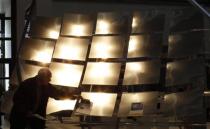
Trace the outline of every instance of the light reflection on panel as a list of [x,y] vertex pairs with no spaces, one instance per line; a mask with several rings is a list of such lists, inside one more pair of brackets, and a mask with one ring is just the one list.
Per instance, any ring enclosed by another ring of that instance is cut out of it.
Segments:
[[90,53],[89,58],[121,58],[123,54],[123,48],[125,41],[123,37],[119,36],[94,36],[92,42],[91,49]]
[[88,39],[84,39],[72,38],[59,37],[59,39],[57,41],[53,57],[56,58],[62,59],[79,60],[85,60],[86,56],[89,43],[89,40]]
[[93,101],[92,111],[91,109],[90,115],[99,116],[112,116],[114,109],[115,104],[117,96],[117,94],[105,93],[96,93],[82,92],[81,96],[86,99],[89,99],[92,103]]
[[59,18],[52,18],[48,17],[50,18],[44,17],[36,17],[36,19],[33,19],[31,25],[30,35],[33,37],[44,38],[57,39],[59,37],[61,24],[61,19]]
[[128,58],[137,57],[149,57],[147,56],[152,57],[150,56],[154,57],[158,57],[160,56],[161,48],[162,35],[140,35],[136,36],[130,36],[128,51]]
[[126,23],[127,21],[126,17],[121,14],[121,15],[114,13],[98,13],[98,15],[96,27],[96,34],[120,34],[126,31],[127,27]]
[[164,16],[165,18],[164,14],[160,14],[158,10],[154,10],[152,11],[148,11],[136,12],[133,14],[132,29],[132,33],[137,33],[148,32],[159,31],[163,31],[164,25]]
[[83,69],[83,66],[81,65],[77,65],[61,63],[56,63],[54,62],[50,64],[50,68],[52,72],[52,84],[66,86],[74,87],[78,87],[81,77]]
[[123,85],[127,85],[142,84],[148,84],[157,83],[159,82],[160,70],[160,61],[146,61],[144,62],[132,62],[126,63],[125,75],[124,76]]
[[168,56],[171,57],[181,57],[190,56],[198,54],[204,50],[204,36],[202,31],[197,31],[199,32],[190,32],[182,34],[180,34],[170,35],[168,41],[169,39],[169,52]]
[[[68,100],[70,99],[66,100],[68,99],[64,100],[57,100],[50,98],[49,98],[47,106],[47,114],[48,114],[64,110],[74,110],[75,104],[76,104],[76,100]],[[70,114],[69,115],[70,117]]]
[[50,63],[51,61],[53,51],[55,43],[52,41],[43,40],[35,39],[25,39],[21,49],[20,56],[22,59],[27,60],[31,60],[40,62],[45,63]]
[[117,85],[119,77],[120,69],[121,64],[119,63],[105,63],[99,62],[97,63],[88,63],[87,66],[83,82],[83,84],[90,84],[107,85]]
[[[164,97],[164,101],[162,106],[161,107],[161,111],[166,115],[170,115],[170,116],[174,115],[181,116],[190,116],[198,114],[202,114],[203,112],[203,90],[201,85],[199,83],[195,88],[184,92],[174,93],[170,94],[166,94]],[[196,105],[195,103],[196,101]]]
[[178,85],[182,84],[191,83],[193,81],[194,77],[200,76],[204,75],[204,66],[203,61],[199,60],[184,60],[182,61],[172,62],[167,64],[166,80],[166,84],[167,86],[174,85]]
[[94,17],[90,15],[78,14],[65,14],[64,17],[63,24],[61,32],[62,35],[79,36],[91,36],[92,34],[94,22]]
[[34,65],[27,64],[23,62],[20,62],[20,69],[22,80],[24,80],[28,78],[36,76],[38,72],[42,67]]
[[[129,116],[135,116],[150,115],[154,114],[153,115],[157,112],[157,107],[158,97],[159,93],[157,92],[142,92],[140,93],[123,93],[122,96],[120,105],[119,109],[118,116],[122,117]],[[138,106],[137,104],[139,104],[142,106]],[[136,106],[134,105],[136,104]]]

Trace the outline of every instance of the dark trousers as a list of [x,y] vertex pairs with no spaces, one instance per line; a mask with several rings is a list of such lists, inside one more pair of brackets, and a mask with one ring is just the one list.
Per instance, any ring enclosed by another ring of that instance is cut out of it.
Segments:
[[24,117],[19,114],[15,113],[17,114],[12,113],[10,119],[10,129],[44,129],[45,127],[45,121],[35,118],[28,118]]

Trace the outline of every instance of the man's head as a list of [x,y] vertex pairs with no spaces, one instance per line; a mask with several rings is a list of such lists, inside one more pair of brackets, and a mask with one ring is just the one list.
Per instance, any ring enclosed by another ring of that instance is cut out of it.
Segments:
[[51,80],[52,74],[50,70],[49,69],[49,68],[44,67],[46,68],[41,68],[38,72],[38,76],[37,74],[38,79],[42,86],[43,85],[47,85]]

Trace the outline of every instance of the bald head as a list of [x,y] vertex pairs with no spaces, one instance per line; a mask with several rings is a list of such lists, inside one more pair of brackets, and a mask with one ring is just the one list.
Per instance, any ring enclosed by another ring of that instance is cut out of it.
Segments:
[[41,84],[45,85],[49,83],[51,80],[52,74],[50,70],[48,69],[50,68],[45,68],[47,67],[43,68],[42,68],[39,70],[37,75],[39,80]]

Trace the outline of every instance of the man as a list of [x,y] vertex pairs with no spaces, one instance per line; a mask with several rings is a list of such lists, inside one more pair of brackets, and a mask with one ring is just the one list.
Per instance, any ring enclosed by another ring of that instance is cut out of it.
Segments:
[[[65,93],[64,91],[59,90],[50,84],[52,74],[48,68],[43,68],[39,70],[38,74],[34,77],[27,79],[21,83],[19,87],[14,95],[13,100],[14,104],[11,112],[10,121],[10,129],[24,129],[30,127],[28,128],[35,129],[44,129],[45,127],[45,121],[40,119],[36,118],[34,114],[39,115],[43,117],[46,117],[46,108],[49,96],[50,97],[57,99],[66,97],[67,98],[72,99],[76,99],[76,98],[73,94],[73,93]],[[75,92],[74,93],[74,94],[79,94]]]

